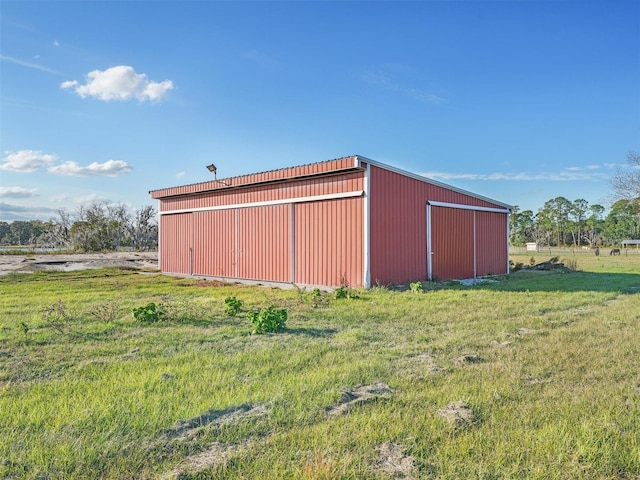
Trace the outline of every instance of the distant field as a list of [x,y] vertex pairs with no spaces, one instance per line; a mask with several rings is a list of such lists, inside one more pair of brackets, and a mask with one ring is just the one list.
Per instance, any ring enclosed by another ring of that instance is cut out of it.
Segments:
[[[347,298],[336,299],[334,294],[220,284],[117,269],[16,274],[0,277],[0,478],[31,479],[112,479],[150,478],[210,479],[640,479],[640,255],[602,256],[568,250],[552,254],[573,262],[579,271],[522,271],[468,288],[457,283],[425,284],[423,294],[381,288],[348,292]],[[271,304],[289,309],[286,332],[253,336],[245,311]],[[150,302],[165,306],[166,319],[154,325],[138,323],[131,311]],[[512,255],[514,263],[542,262],[551,258],[547,251]],[[226,315],[224,299],[231,295],[245,303],[237,317]]]

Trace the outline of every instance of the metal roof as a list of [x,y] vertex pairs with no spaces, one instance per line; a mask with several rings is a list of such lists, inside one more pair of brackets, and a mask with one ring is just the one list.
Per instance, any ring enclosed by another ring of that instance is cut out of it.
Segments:
[[238,176],[179,186],[163,188],[149,191],[150,196],[155,199],[195,194],[258,185],[266,183],[291,181],[296,179],[341,173],[342,172],[364,169],[363,163],[371,165],[403,175],[417,180],[454,191],[471,197],[499,205],[509,210],[513,209],[511,205],[465,190],[386,164],[358,155],[351,155],[330,160]]

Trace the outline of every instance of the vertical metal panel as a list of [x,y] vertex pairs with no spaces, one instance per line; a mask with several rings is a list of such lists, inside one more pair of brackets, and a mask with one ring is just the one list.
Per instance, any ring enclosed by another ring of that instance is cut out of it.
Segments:
[[433,278],[441,280],[448,279],[461,279],[474,277],[475,272],[474,257],[474,216],[477,211],[431,206],[431,242],[432,248],[431,257],[432,265],[431,269]]
[[399,284],[415,280],[423,280],[427,278],[426,242],[426,225],[425,210],[429,192],[425,183],[371,165],[370,180],[370,266],[372,283]]
[[490,274],[501,274],[508,273],[507,227],[508,221],[508,216],[504,213],[499,213],[478,211],[476,214],[476,234],[477,250],[476,267],[478,276],[482,276]]
[[235,277],[235,241],[236,231],[234,210],[220,210],[216,211],[194,212],[193,274],[200,275],[227,277]]
[[163,272],[186,274],[191,274],[191,255],[193,244],[193,214],[189,213],[184,214],[166,215],[160,217],[160,248],[159,257]]
[[295,204],[295,282],[299,284],[337,286],[343,283],[353,286],[363,286],[363,199],[359,197]]
[[286,204],[269,206],[244,208],[239,209],[239,222],[238,233],[239,245],[238,276],[241,278],[282,282],[289,282],[291,278],[291,231],[291,207]]

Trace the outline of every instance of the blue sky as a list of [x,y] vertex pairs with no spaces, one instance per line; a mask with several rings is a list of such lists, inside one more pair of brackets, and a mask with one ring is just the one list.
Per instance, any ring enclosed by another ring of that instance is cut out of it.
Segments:
[[60,207],[72,212],[81,204],[94,200],[126,203],[132,210],[155,203],[148,190],[209,180],[206,164],[216,163],[220,178],[358,154],[535,212],[547,200],[559,196],[608,205],[610,175],[625,164],[627,151],[640,150],[640,1],[386,2],[328,2],[104,1],[100,2],[5,0],[0,5],[0,220],[49,219]]

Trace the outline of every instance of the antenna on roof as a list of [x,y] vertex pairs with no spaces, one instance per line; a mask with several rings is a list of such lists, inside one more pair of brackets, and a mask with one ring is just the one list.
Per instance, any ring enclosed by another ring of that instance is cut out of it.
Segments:
[[220,183],[226,186],[230,186],[230,183],[220,180],[217,179],[217,167],[212,163],[206,166],[206,167],[210,172],[214,174],[214,181],[218,183]]

